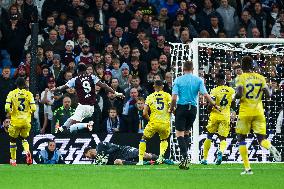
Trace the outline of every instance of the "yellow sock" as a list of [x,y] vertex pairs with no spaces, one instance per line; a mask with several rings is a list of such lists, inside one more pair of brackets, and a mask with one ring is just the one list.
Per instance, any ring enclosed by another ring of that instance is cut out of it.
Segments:
[[265,139],[263,140],[262,140],[260,145],[265,148],[268,149],[272,148],[271,147],[271,142],[269,140]]
[[139,144],[139,161],[143,161],[145,152],[146,150],[146,141],[145,140],[141,140]]
[[29,152],[29,144],[27,140],[25,139],[22,140],[22,145],[25,152]]
[[16,160],[16,152],[17,148],[16,143],[14,143],[10,142],[10,152],[11,158],[12,160]]
[[164,156],[165,153],[168,147],[168,143],[167,140],[164,140],[160,141],[160,156]]
[[226,140],[221,140],[220,144],[219,149],[222,153],[223,154],[225,149],[226,149],[227,144]]
[[245,169],[250,169],[250,165],[248,157],[248,151],[246,145],[240,145],[239,147],[239,151],[243,161]]
[[207,138],[204,142],[203,157],[204,160],[207,160],[209,150],[211,146],[211,140]]

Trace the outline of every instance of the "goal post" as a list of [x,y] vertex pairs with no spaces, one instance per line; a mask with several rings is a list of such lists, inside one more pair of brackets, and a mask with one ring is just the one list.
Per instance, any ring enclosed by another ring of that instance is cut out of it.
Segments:
[[[209,49],[221,57],[224,53],[226,57],[228,52],[235,54],[237,55],[230,61],[224,62],[221,63],[225,65],[230,64],[234,61],[240,61],[240,57],[247,55],[255,55],[272,57],[284,55],[284,39],[274,38],[194,38],[190,44],[172,43],[171,54],[171,61],[173,68],[173,80],[183,74],[182,63],[187,60],[192,60],[194,67],[193,75],[198,75],[199,69],[201,66],[202,62],[206,62],[208,57],[208,65],[210,62],[208,56],[200,56],[203,47],[203,54],[205,50]],[[191,135],[192,143],[190,151],[192,163],[199,163],[201,154],[201,141],[205,134],[204,129],[206,125],[200,125],[200,118],[204,120],[204,116],[200,114],[200,107],[198,104],[196,119],[193,126]],[[180,160],[179,158],[180,154],[175,136],[174,121],[174,115],[172,118],[172,124],[171,149],[171,158],[175,160]],[[232,149],[226,153],[228,162],[236,162],[240,161],[240,158],[236,151],[237,144],[235,139],[228,137]],[[255,158],[255,161],[271,161],[268,157],[268,152],[259,147],[254,152],[258,158],[252,157],[249,158]],[[255,139],[251,135],[250,142],[254,143]],[[271,139],[274,137],[269,135],[268,138]],[[284,141],[280,141],[282,142],[281,146],[283,146]],[[219,58],[224,59],[224,56]],[[233,158],[235,154],[236,158]],[[207,119],[208,121],[208,114]]]

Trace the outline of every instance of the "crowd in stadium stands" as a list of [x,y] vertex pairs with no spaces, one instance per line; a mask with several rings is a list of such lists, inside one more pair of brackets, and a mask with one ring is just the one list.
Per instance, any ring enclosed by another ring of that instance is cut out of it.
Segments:
[[[52,88],[62,85],[76,75],[76,66],[81,62],[87,65],[87,73],[96,75],[116,91],[126,94],[124,99],[116,98],[114,94],[108,93],[96,86],[97,96],[97,102],[101,112],[95,112],[92,119],[100,121],[95,121],[94,132],[106,132],[110,133],[119,132],[142,132],[147,122],[142,116],[143,103],[146,97],[153,92],[153,81],[159,79],[164,80],[164,91],[171,93],[172,87],[172,77],[170,57],[170,42],[188,44],[196,37],[206,38],[215,37],[224,38],[228,37],[249,38],[284,38],[284,4],[282,0],[40,0],[0,0],[0,67],[1,71],[0,84],[0,117],[1,123],[5,121],[4,105],[7,94],[15,87],[14,82],[17,77],[25,77],[28,86],[30,79],[37,79],[37,92],[35,98],[38,109],[34,116],[33,129],[34,133],[48,133],[55,132],[56,125],[62,125],[73,113],[77,105],[77,98],[75,89],[69,89],[61,93],[53,93]],[[206,57],[211,57],[210,63],[202,65],[198,73],[206,79],[206,85],[209,90],[214,87],[214,76],[220,68],[225,70],[227,82],[233,87],[237,75],[242,73],[239,61],[226,60],[227,64],[221,64],[223,57],[210,56],[211,52],[209,48],[204,52]],[[267,77],[273,92],[277,93],[284,76],[284,59],[277,57],[270,61],[270,66],[264,61],[255,61],[260,71]],[[39,27],[36,68],[37,72],[36,76],[30,76],[31,54],[31,23],[39,22]],[[255,59],[261,60],[261,56]],[[274,118],[276,122],[278,114]]]

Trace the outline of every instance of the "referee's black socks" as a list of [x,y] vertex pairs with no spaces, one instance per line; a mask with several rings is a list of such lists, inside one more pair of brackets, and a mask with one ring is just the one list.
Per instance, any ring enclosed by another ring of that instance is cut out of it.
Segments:
[[190,149],[190,145],[191,143],[190,139],[191,139],[189,135],[184,135],[184,139],[186,146],[186,152]]
[[178,136],[180,137],[177,137],[178,142],[181,154],[183,157],[183,158],[187,157],[187,146],[185,142],[185,138],[182,136]]

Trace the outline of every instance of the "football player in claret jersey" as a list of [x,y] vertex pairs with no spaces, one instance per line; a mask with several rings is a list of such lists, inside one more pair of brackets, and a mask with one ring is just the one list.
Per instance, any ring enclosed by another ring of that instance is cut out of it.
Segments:
[[97,102],[96,101],[95,85],[97,85],[105,89],[107,93],[108,92],[111,92],[115,94],[115,95],[119,97],[123,97],[123,94],[119,93],[115,91],[110,87],[106,84],[101,82],[95,75],[88,75],[86,72],[86,66],[84,63],[80,63],[77,67],[78,72],[78,76],[69,80],[66,84],[55,89],[53,90],[55,91],[59,91],[64,90],[68,88],[75,88],[78,98],[78,105],[75,111],[73,116],[72,116],[65,122],[63,126],[59,128],[59,131],[63,131],[63,129],[67,129],[71,131],[87,128],[88,128],[91,132],[93,123],[92,121],[88,123],[80,123],[84,119],[92,116],[94,111],[95,106]]
[[243,161],[245,169],[241,174],[254,174],[252,173],[248,157],[248,150],[246,146],[245,137],[249,134],[251,130],[256,134],[259,144],[270,151],[276,161],[281,161],[281,155],[274,146],[272,146],[270,141],[266,139],[266,120],[264,115],[264,111],[262,101],[262,96],[264,92],[267,97],[271,95],[265,79],[263,76],[253,71],[253,60],[250,56],[246,56],[242,58],[241,65],[244,73],[238,76],[236,80],[236,99],[240,99],[240,106],[238,119],[236,128],[236,132],[238,136],[239,147],[239,151]]
[[207,159],[209,150],[211,146],[211,144],[212,138],[214,134],[217,134],[219,139],[220,139],[220,143],[219,150],[217,154],[217,158],[216,165],[220,165],[222,161],[222,157],[227,144],[226,141],[226,137],[228,136],[230,129],[230,115],[231,105],[234,105],[234,100],[233,100],[235,92],[234,89],[225,85],[225,75],[223,72],[219,72],[216,76],[218,86],[213,89],[210,94],[212,98],[220,108],[220,110],[216,110],[216,108],[208,107],[212,110],[211,111],[207,127],[206,127],[208,132],[206,140],[204,141],[203,158],[203,159],[200,164],[207,165]]
[[[155,133],[158,133],[160,137],[160,153],[159,157],[157,161],[159,163],[163,163],[165,159],[164,160],[164,155],[167,149],[168,145],[167,140],[170,134],[170,115],[169,111],[171,100],[171,95],[163,91],[163,82],[160,80],[156,80],[154,83],[155,92],[148,96],[145,102],[143,113],[143,116],[149,121],[144,130],[142,138],[139,145],[139,161],[136,165],[143,165],[143,159],[146,149],[146,141],[152,138]],[[149,118],[149,109],[151,113]]]
[[11,156],[10,165],[16,166],[16,151],[17,147],[16,144],[16,140],[19,136],[22,141],[23,148],[26,155],[26,162],[28,165],[32,164],[32,157],[29,149],[29,145],[27,140],[31,127],[31,118],[33,113],[36,109],[36,107],[32,93],[26,90],[26,86],[25,79],[19,76],[16,81],[17,88],[9,93],[6,100],[5,109],[7,113],[11,118],[11,124],[8,130],[9,135],[10,139],[10,152]]

